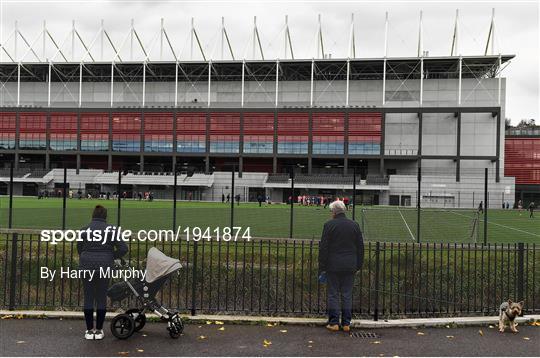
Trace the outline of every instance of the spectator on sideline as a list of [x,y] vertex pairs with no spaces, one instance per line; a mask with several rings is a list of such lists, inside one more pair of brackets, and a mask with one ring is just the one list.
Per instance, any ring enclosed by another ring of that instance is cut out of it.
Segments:
[[342,201],[336,201],[329,205],[332,215],[332,219],[325,223],[322,235],[319,252],[319,272],[322,278],[326,276],[327,283],[328,313],[329,319],[326,328],[331,331],[338,331],[340,327],[340,310],[341,312],[341,327],[345,332],[349,332],[352,315],[352,292],[355,273],[362,268],[364,253],[364,247],[362,233],[358,223],[345,217],[346,207]]
[[[79,269],[90,270],[95,274],[90,278],[83,278],[84,304],[84,315],[86,323],[85,339],[90,340],[100,340],[104,338],[103,325],[105,319],[109,278],[100,277],[100,269],[105,269],[112,267],[114,259],[119,259],[127,253],[128,248],[125,242],[121,240],[114,240],[114,232],[107,233],[106,241],[98,240],[97,234],[95,240],[91,233],[91,237],[87,237],[87,233],[83,232],[81,236],[82,241],[77,242],[77,250],[80,256],[79,265]],[[107,214],[107,209],[98,204],[93,210],[91,223],[82,229],[84,231],[90,228],[91,232],[100,231],[102,236],[101,237],[105,236],[105,229],[111,226],[106,222]],[[94,327],[94,304],[96,309],[96,324]]]
[[532,218],[534,217],[534,211],[535,205],[534,201],[530,203],[528,208],[530,212],[530,213],[529,217]]
[[477,208],[478,213],[483,213],[483,202],[482,200],[479,204],[478,209]]
[[222,193],[221,199],[222,203],[225,203],[225,195]]

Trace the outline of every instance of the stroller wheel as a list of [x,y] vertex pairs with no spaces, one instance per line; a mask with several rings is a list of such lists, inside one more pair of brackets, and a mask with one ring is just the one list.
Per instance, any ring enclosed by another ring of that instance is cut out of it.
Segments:
[[131,316],[134,320],[135,324],[134,332],[138,332],[139,331],[145,326],[146,320],[146,315],[142,313],[139,309],[130,309],[125,312],[126,314]]
[[184,326],[178,313],[175,313],[171,318],[169,322],[169,326],[168,328],[170,337],[174,339],[176,339],[182,334],[184,327]]
[[110,325],[111,329],[111,333],[118,339],[126,339],[130,337],[134,333],[135,329],[135,322],[132,316],[125,314],[119,314],[113,318]]

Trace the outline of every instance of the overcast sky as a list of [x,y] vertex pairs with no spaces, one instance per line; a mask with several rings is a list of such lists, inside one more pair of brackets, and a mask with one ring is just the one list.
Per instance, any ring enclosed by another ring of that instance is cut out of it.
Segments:
[[[120,47],[129,31],[131,18],[135,20],[135,27],[151,59],[160,60],[159,34],[160,18],[164,18],[166,30],[176,52],[183,59],[190,59],[190,18],[195,17],[195,26],[207,58],[221,59],[221,17],[225,16],[225,24],[236,58],[252,58],[253,16],[257,16],[257,23],[265,58],[284,58],[284,18],[287,14],[295,58],[311,58],[316,56],[317,15],[321,14],[325,52],[335,57],[348,57],[348,50],[351,12],[355,15],[356,57],[382,57],[384,53],[384,25],[385,11],[389,12],[388,56],[415,56],[417,52],[419,12],[423,10],[424,48],[432,56],[450,55],[450,51],[456,7],[460,12],[459,51],[464,55],[481,55],[484,51],[491,18],[491,9],[495,7],[495,53],[512,54],[517,56],[503,73],[507,80],[507,106],[506,115],[516,123],[523,118],[539,118],[539,7],[537,1],[432,2],[379,1],[375,2],[313,1],[294,2],[232,1],[193,2],[181,1],[52,1],[0,0],[0,42],[5,43],[9,53],[13,52],[13,39],[9,40],[16,19],[22,33],[31,44],[36,40],[35,48],[39,57],[43,55],[43,42],[39,36],[45,19],[50,33],[58,43],[64,43],[63,49],[67,57],[71,57],[71,21],[75,20],[77,29],[85,42],[90,45],[98,32],[101,18],[105,21],[105,27],[116,46]],[[126,61],[130,56],[129,38],[122,47],[121,56]],[[100,58],[100,43],[98,38],[91,52],[96,59]],[[17,55],[21,58],[27,49],[19,38]],[[51,58],[55,53],[52,43],[48,42],[45,56]],[[76,43],[75,58],[79,61],[84,49]],[[104,51],[106,61],[112,57],[112,50],[107,46]],[[164,59],[171,59],[172,55],[165,48]],[[141,52],[136,47],[135,58],[141,60]],[[27,54],[24,60],[36,60],[31,54]],[[1,60],[6,61],[7,57],[3,52]],[[62,59],[57,53],[55,60]],[[194,58],[201,58],[196,52]]]

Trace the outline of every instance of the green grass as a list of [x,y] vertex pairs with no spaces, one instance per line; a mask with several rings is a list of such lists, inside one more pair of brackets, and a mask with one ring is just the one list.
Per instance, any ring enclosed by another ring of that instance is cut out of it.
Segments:
[[[421,213],[421,242],[448,242],[469,243],[474,241],[483,242],[483,216],[474,224],[475,211],[464,209],[423,209]],[[377,207],[357,207],[356,218],[363,228],[368,240],[414,242],[417,237],[417,212],[413,208]],[[249,226],[253,237],[265,237],[284,238],[289,237],[290,209],[289,205],[277,204],[260,207],[255,203],[242,203],[234,210],[234,225],[245,228]],[[492,243],[540,242],[540,218],[530,219],[528,213],[511,210],[491,209],[488,213],[488,241]],[[13,228],[51,229],[61,228],[62,214],[62,199],[52,198],[39,200],[34,197],[15,197],[13,204]],[[172,229],[172,201],[140,201],[122,200],[121,221],[122,228],[135,231],[142,229]],[[230,204],[198,202],[177,202],[177,225],[184,227],[221,228],[230,226]],[[304,239],[319,238],[325,221],[329,220],[329,212],[321,207],[311,207],[295,206],[293,237]],[[108,200],[67,199],[66,228],[79,228],[88,223],[93,206],[100,204],[108,208],[110,223],[116,223],[117,213],[117,200]],[[8,198],[2,197],[0,201],[0,227],[7,228]]]

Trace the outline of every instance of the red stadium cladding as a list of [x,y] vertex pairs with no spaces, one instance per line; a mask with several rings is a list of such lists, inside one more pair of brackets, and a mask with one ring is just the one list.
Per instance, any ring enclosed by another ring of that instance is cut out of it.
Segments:
[[38,150],[46,150],[47,117],[47,113],[40,113],[26,112],[24,113],[20,113],[19,118],[20,133],[19,136],[19,149]]
[[6,112],[4,113],[0,113],[0,149],[15,149],[16,133],[16,112]]
[[80,114],[81,151],[107,151],[109,148],[109,114],[104,112],[96,113],[89,112]]
[[516,177],[516,184],[540,184],[540,137],[531,138],[527,137],[507,137],[505,141],[505,176]]

